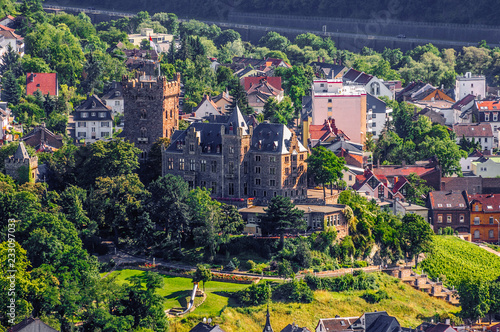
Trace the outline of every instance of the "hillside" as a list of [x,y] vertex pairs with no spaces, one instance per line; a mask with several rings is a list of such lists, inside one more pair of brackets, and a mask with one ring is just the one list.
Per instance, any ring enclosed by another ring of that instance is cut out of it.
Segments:
[[108,0],[87,0],[83,1],[71,0],[53,0],[45,3],[51,4],[75,6],[92,6],[98,9],[104,9],[137,12],[146,10],[151,13],[160,12],[173,12],[180,16],[205,18],[215,20],[221,20],[227,17],[227,13],[232,10],[248,12],[274,14],[340,17],[345,18],[368,19],[379,22],[384,20],[421,21],[437,23],[481,24],[489,25],[498,24],[495,16],[500,10],[500,2],[488,0],[477,0],[472,7],[468,2],[463,1],[435,0],[404,1],[384,0],[377,2],[368,2],[361,0],[355,0],[348,2],[337,0],[314,0],[307,2],[299,0],[289,0],[285,2],[276,0],[267,1],[259,0],[251,0],[247,1],[235,0],[209,2],[198,0],[179,1],[167,0],[152,0],[144,1],[122,0],[118,9],[116,1]]
[[457,286],[463,280],[471,279],[476,277],[485,280],[494,280],[500,276],[500,257],[493,254],[469,242],[465,241],[453,236],[434,236],[432,251],[424,261],[419,265],[419,269],[423,269],[431,278],[436,278],[441,276],[441,280],[443,280],[442,275],[446,276],[445,284]]
[[[402,325],[415,327],[425,318],[433,317],[437,314],[456,313],[459,309],[441,300],[433,298],[428,295],[402,283],[398,280],[383,274],[377,274],[377,278],[381,288],[387,292],[391,299],[382,300],[379,304],[369,304],[360,297],[365,291],[353,291],[341,293],[337,293],[322,291],[316,291],[314,295],[315,299],[311,304],[283,303],[271,303],[271,322],[274,330],[279,331],[288,324],[294,322],[301,326],[306,326],[313,331],[320,318],[334,317],[335,315],[346,316],[359,316],[364,312],[376,310],[380,311],[384,310],[396,317]],[[243,327],[245,331],[260,332],[265,322],[266,306],[256,307],[227,307],[223,312],[221,317],[215,320],[226,331],[241,331]],[[191,316],[170,323],[174,330],[180,332],[187,331],[203,319],[203,315],[197,315],[195,311]]]

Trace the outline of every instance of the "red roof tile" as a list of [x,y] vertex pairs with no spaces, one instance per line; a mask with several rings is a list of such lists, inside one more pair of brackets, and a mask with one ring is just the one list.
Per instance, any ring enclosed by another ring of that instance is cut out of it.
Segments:
[[58,95],[57,73],[28,73],[26,77],[27,87],[26,91],[28,95],[32,95],[39,88],[44,95],[48,94],[53,96]]
[[249,90],[251,86],[259,85],[264,79],[268,83],[274,88],[279,91],[282,90],[281,81],[281,77],[256,76],[249,76],[251,77],[247,77],[243,78],[243,83],[245,91]]
[[477,123],[465,124],[461,124],[457,124],[453,125],[453,130],[455,133],[457,138],[462,138],[463,136],[468,137],[494,137],[490,123]]
[[476,102],[477,108],[480,111],[499,111],[500,109],[500,102],[499,100],[495,100],[493,101],[480,101]]
[[475,201],[481,203],[483,212],[499,212],[500,210],[500,194],[474,194],[472,195],[468,195],[471,204]]

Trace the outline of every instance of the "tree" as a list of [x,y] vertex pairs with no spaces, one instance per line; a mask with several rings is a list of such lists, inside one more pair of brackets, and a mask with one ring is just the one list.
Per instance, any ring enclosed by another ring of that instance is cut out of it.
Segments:
[[230,29],[222,31],[222,32],[214,41],[215,44],[219,47],[228,43],[231,43],[237,40],[241,40],[241,35],[237,32],[231,29]]
[[268,234],[279,233],[282,247],[284,246],[284,235],[286,231],[295,230],[305,230],[307,226],[306,222],[303,218],[304,212],[295,207],[289,198],[281,196],[277,196],[272,198],[267,208],[263,210],[267,213],[261,218],[260,225],[263,233]]
[[11,47],[10,42],[7,47],[7,51],[2,57],[0,63],[0,74],[4,74],[8,71],[12,72],[16,78],[22,75],[21,58],[17,51]]
[[205,248],[205,253],[206,257],[209,261],[213,260],[221,242],[219,237],[220,227],[220,203],[211,199],[209,191],[198,187],[190,192],[187,202],[190,212],[191,227],[195,244]]
[[285,51],[287,46],[290,44],[289,39],[284,36],[283,36],[276,32],[272,31],[270,31],[264,36],[259,40],[259,45],[266,47],[271,50]]
[[140,239],[135,237],[136,233],[144,231],[137,225],[141,220],[147,214],[144,210],[142,202],[147,193],[137,174],[127,174],[118,176],[111,178],[98,178],[95,183],[95,186],[89,198],[90,205],[89,212],[89,217],[99,223],[101,229],[110,231],[114,238],[115,244],[118,245],[119,238],[132,239],[137,243],[147,247],[151,243],[140,243]]
[[483,317],[490,311],[490,302],[488,282],[481,280],[465,280],[458,286],[458,290],[461,308],[461,316],[474,322]]
[[408,180],[409,184],[407,191],[406,199],[411,202],[418,205],[425,206],[425,199],[430,191],[434,190],[433,188],[426,185],[427,181],[422,179],[415,173],[411,173],[405,178]]
[[205,283],[210,281],[211,280],[212,280],[213,275],[209,268],[206,266],[202,264],[198,264],[195,273],[193,277],[193,282],[203,282],[203,291],[205,291]]
[[291,265],[289,261],[288,260],[284,260],[278,264],[278,275],[284,279],[286,279],[294,276],[294,273]]
[[19,102],[21,94],[21,88],[16,79],[14,75],[11,71],[7,71],[3,76],[2,81],[2,99],[12,104],[17,105]]
[[187,203],[187,198],[189,194],[188,184],[180,177],[175,176],[171,174],[167,174],[154,181],[148,186],[148,190],[151,194],[147,200],[147,207],[153,222],[158,225],[163,225],[166,234],[165,239],[176,241],[180,250],[183,237],[188,233],[189,219],[189,212]]
[[418,257],[420,253],[428,252],[430,250],[434,233],[430,226],[424,218],[415,214],[407,214],[403,217],[400,234],[401,242],[401,246],[409,258],[415,258],[415,267],[418,263]]
[[312,149],[312,153],[306,161],[308,164],[308,171],[313,177],[315,182],[323,185],[324,200],[326,200],[326,195],[325,186],[328,182],[332,185],[343,177],[343,171],[346,170],[344,158],[338,157],[331,151],[321,146]]
[[291,125],[293,121],[294,113],[294,109],[291,101],[289,96],[285,96],[281,102],[277,102],[277,100],[273,97],[268,98],[264,106],[263,115],[264,115],[264,119],[268,120],[272,123],[280,123],[286,125]]

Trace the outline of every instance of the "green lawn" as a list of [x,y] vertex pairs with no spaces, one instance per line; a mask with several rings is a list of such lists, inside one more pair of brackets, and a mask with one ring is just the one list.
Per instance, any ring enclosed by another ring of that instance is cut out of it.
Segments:
[[[240,290],[249,286],[245,284],[241,284],[210,281],[205,286],[205,290],[207,294],[207,298],[205,302],[192,313],[199,315],[215,316],[219,315],[221,310],[230,303],[229,293]],[[179,277],[163,276],[165,285],[158,293],[165,298],[164,308],[169,309],[175,307],[186,307],[186,303],[192,292],[193,286],[192,279]],[[117,283],[121,284],[126,283],[128,278],[137,275],[143,275],[145,272],[138,270],[127,269],[125,270],[115,271],[111,274],[116,277]],[[202,283],[199,288],[203,288]]]

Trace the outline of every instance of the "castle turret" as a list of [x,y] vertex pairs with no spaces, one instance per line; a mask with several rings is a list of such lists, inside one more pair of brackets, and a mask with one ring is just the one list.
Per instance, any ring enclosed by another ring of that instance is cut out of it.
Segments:
[[5,173],[10,176],[14,179],[21,183],[30,182],[34,182],[37,180],[38,168],[38,156],[30,157],[23,142],[20,142],[18,147],[14,155],[10,157],[5,159]]

